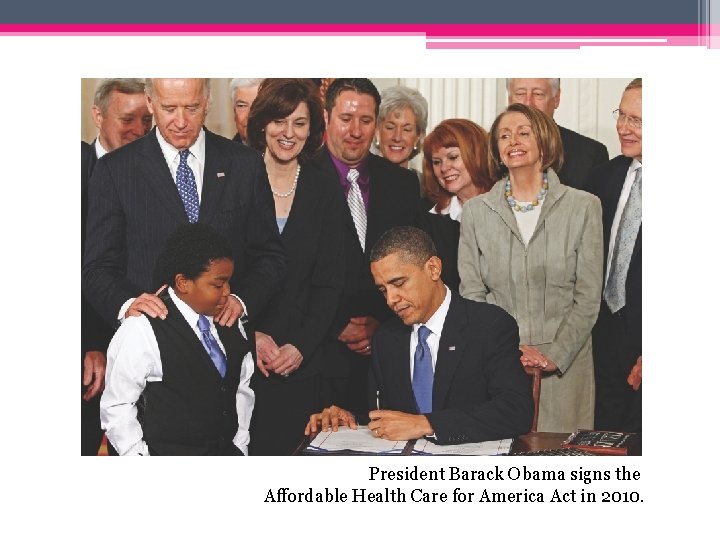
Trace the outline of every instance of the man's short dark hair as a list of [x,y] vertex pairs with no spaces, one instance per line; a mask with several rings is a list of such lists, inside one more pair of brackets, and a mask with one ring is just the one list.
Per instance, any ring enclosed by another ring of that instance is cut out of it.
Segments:
[[366,94],[372,96],[375,102],[375,117],[377,120],[379,113],[379,107],[381,100],[380,93],[370,79],[364,78],[338,78],[333,81],[328,88],[325,97],[325,109],[329,116],[330,116],[338,96],[341,92],[350,90],[360,94]]
[[387,230],[375,243],[370,253],[370,262],[376,262],[392,254],[397,254],[403,262],[422,266],[432,257],[437,255],[437,250],[430,236],[421,229],[410,226],[400,226]]
[[233,254],[229,242],[211,227],[200,223],[179,226],[168,238],[163,249],[158,258],[156,274],[157,278],[156,287],[166,284],[174,287],[176,275],[181,274],[191,280],[195,279],[202,273],[208,270],[211,262],[222,259],[228,259],[233,260]]

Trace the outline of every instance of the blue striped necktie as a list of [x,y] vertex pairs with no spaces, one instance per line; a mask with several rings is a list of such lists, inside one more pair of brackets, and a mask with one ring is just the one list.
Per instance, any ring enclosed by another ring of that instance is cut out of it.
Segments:
[[198,321],[198,328],[200,329],[202,336],[202,342],[205,348],[221,376],[224,377],[226,372],[226,358],[224,353],[210,331],[210,324],[208,320],[204,315],[200,315]]
[[414,356],[414,365],[412,385],[417,408],[420,414],[425,414],[432,411],[433,368],[431,351],[427,343],[427,338],[431,334],[431,330],[422,324],[418,329],[418,341]]
[[180,161],[176,175],[176,185],[190,223],[197,223],[199,216],[199,199],[196,181],[194,174],[187,162],[190,151],[187,149],[180,151]]

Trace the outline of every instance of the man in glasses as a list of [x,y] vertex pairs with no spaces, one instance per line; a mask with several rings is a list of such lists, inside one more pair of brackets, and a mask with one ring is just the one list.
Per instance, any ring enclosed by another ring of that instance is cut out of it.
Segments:
[[596,384],[595,430],[641,431],[642,305],[641,297],[642,231],[641,200],[642,174],[642,79],[637,78],[627,85],[617,110],[613,111],[622,154],[592,171],[588,184],[588,190],[600,198],[603,210],[604,245],[606,266],[603,297],[597,322],[593,332],[593,350]]

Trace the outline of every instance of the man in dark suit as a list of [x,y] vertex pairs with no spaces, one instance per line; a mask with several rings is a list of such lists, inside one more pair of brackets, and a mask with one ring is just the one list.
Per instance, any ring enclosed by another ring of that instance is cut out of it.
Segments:
[[[520,363],[519,334],[515,320],[498,306],[464,299],[447,288],[440,278],[442,263],[429,236],[419,229],[412,227],[396,227],[385,233],[375,245],[370,255],[372,275],[387,304],[397,316],[380,327],[373,340],[373,370],[378,389],[379,403],[369,403],[369,427],[377,437],[393,440],[404,440],[432,436],[441,444],[456,444],[513,437],[525,433],[530,429],[533,413],[533,403],[530,382]],[[339,425],[357,426],[355,418],[348,410],[333,406],[311,417],[305,434]]]
[[[564,163],[560,170],[556,171],[562,183],[571,187],[585,190],[588,177],[592,168],[608,161],[609,157],[607,148],[601,143],[571,130],[558,125],[560,132],[564,153]],[[508,93],[508,104],[520,103],[537,108],[553,119],[555,109],[559,108],[561,91],[559,78],[540,78],[536,79],[506,79],[506,86]]]
[[[92,110],[92,116],[99,133],[92,145],[81,141],[81,223],[82,227],[81,246],[84,252],[88,202],[88,181],[98,159],[107,153],[146,134],[152,126],[152,116],[148,110],[144,92],[144,81],[140,79],[102,79],[95,92]],[[82,379],[81,392],[82,396],[81,417],[81,455],[97,455],[102,437],[99,414],[99,403],[100,393],[103,388],[106,363],[106,350],[112,334],[112,329],[82,295],[81,300],[81,337]]]
[[587,189],[600,198],[603,212],[605,267],[605,285],[598,319],[593,331],[593,351],[596,385],[595,428],[607,430],[641,431],[642,305],[642,235],[641,212],[642,150],[642,79],[635,79],[625,89],[619,107],[615,112],[622,155],[593,170]]
[[224,326],[232,326],[243,313],[251,317],[260,312],[277,289],[285,269],[285,257],[278,235],[272,199],[264,164],[258,153],[212,133],[203,127],[209,104],[209,79],[151,79],[146,83],[146,96],[149,109],[154,114],[157,127],[146,136],[98,160],[89,187],[88,233],[83,268],[83,292],[108,322],[143,313],[151,317],[165,317],[168,309],[153,292],[158,285],[154,272],[157,257],[167,237],[181,224],[198,221],[210,225],[229,240],[233,249],[236,270],[231,285],[233,295],[215,321]]
[[326,148],[319,161],[320,167],[339,180],[348,204],[344,210],[345,258],[345,282],[338,309],[326,343],[323,367],[323,405],[335,403],[351,408],[363,406],[366,399],[372,336],[380,323],[392,316],[372,282],[366,251],[389,227],[412,224],[419,202],[419,187],[415,174],[371,153],[370,149],[375,132],[380,100],[379,92],[369,79],[335,79],[326,92],[325,117],[327,128]]
[[230,91],[234,114],[234,118],[237,130],[236,134],[232,140],[243,144],[247,144],[248,136],[248,121],[250,109],[258,93],[259,87],[264,79],[260,78],[233,78],[230,83]]

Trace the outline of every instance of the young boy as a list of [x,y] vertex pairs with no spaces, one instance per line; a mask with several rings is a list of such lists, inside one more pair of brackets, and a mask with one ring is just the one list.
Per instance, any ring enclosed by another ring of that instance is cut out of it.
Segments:
[[121,455],[246,455],[249,441],[248,430],[254,403],[254,394],[249,385],[254,366],[242,325],[224,327],[213,324],[213,316],[222,309],[230,292],[229,283],[234,267],[231,248],[223,237],[206,225],[195,224],[180,226],[168,239],[158,261],[158,275],[169,286],[160,296],[168,308],[167,318],[130,317],[125,320],[110,343],[107,358],[106,386],[101,401],[101,421],[110,442]]

